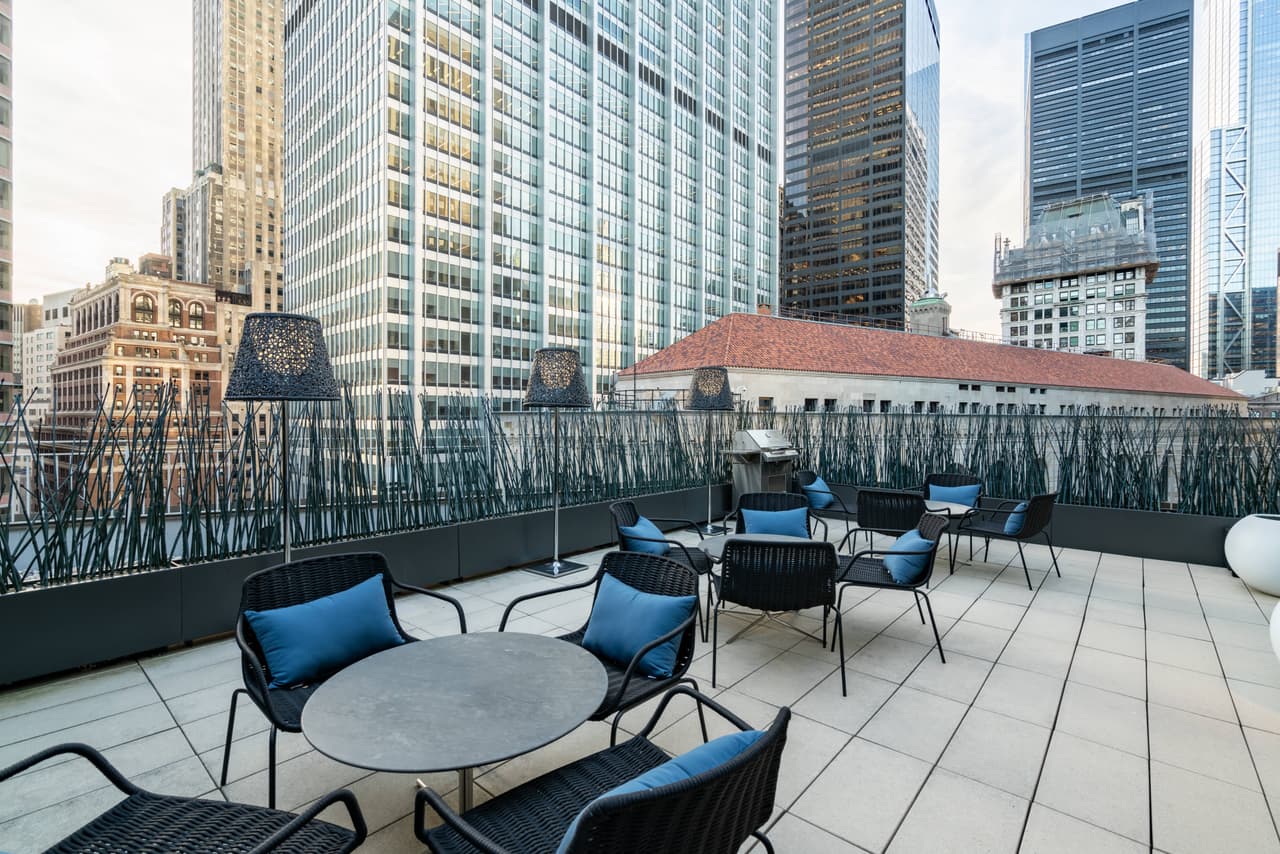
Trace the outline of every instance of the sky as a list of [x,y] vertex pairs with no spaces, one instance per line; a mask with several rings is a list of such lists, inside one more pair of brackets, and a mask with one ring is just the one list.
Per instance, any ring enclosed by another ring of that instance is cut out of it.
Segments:
[[[108,259],[119,254],[134,260],[145,252],[158,251],[162,195],[173,186],[185,187],[191,179],[191,5],[183,0],[128,0],[119,4],[92,0],[25,0],[14,4],[14,302],[101,280]],[[998,333],[998,306],[990,291],[993,237],[998,231],[1020,242],[1022,227],[1022,83],[1025,34],[1031,30],[1117,5],[1117,0],[1075,0],[1046,4],[1015,0],[936,0],[941,25],[941,157],[940,288],[953,304],[952,327]]]

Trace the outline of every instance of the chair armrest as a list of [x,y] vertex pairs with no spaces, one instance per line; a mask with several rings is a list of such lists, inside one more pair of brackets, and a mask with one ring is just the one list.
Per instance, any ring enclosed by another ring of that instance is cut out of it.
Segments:
[[421,788],[415,796],[414,831],[419,840],[426,843],[428,831],[425,825],[425,810],[428,805],[444,822],[478,850],[487,854],[515,854],[491,840],[469,824],[460,816],[431,788]]
[[460,602],[452,597],[442,593],[413,585],[402,583],[392,578],[391,583],[396,588],[425,595],[448,603],[456,610],[460,625],[460,633],[466,634],[467,630],[465,614],[463,607]]
[[815,515],[811,510],[807,510],[808,518],[821,525],[823,530],[823,540],[826,541],[829,537],[829,529],[825,521],[821,518]]
[[[847,515],[852,516],[857,515],[847,507],[841,496],[830,490],[823,490],[810,487],[805,488],[806,493],[811,492],[830,495],[834,501],[840,505],[840,511]],[[823,510],[830,510],[829,506]]]
[[266,840],[250,850],[249,854],[265,854],[276,849],[279,845],[318,816],[317,815],[340,801],[346,808],[352,823],[355,836],[350,845],[345,851],[351,851],[364,842],[367,836],[367,825],[354,794],[346,788],[328,793],[309,808],[295,817]]
[[[269,687],[265,677],[263,664],[258,658],[256,654],[250,647],[243,633],[245,620],[242,613],[237,621],[235,633],[236,641],[242,652],[242,661],[249,662],[249,669],[255,681],[255,687],[260,693],[261,702],[266,702],[269,695]],[[253,697],[253,691],[249,691],[250,696]]]
[[568,585],[559,586],[549,589],[519,596],[512,600],[504,611],[498,628],[499,632],[504,631],[511,612],[519,604],[525,601],[549,595],[561,593],[570,590],[585,588],[594,584],[599,580],[601,571],[597,571],[595,575],[588,580]]
[[698,534],[700,540],[703,538],[702,532],[694,521],[686,519],[670,517],[649,517],[650,521],[656,523],[660,522],[667,523],[680,523],[679,528],[687,528]]
[[618,692],[619,697],[624,694],[634,673],[640,662],[649,652],[661,645],[679,636],[691,626],[697,617],[699,609],[695,600],[693,612],[677,626],[668,632],[647,643],[635,654],[625,670]]
[[672,698],[678,695],[686,695],[692,697],[699,706],[709,708],[743,732],[754,729],[738,716],[699,691],[684,684],[680,684],[667,691],[663,696],[648,723],[639,731],[638,736],[646,738],[651,734],[664,713]]
[[99,752],[86,744],[72,742],[49,747],[6,768],[0,770],[0,783],[56,756],[67,754],[77,755],[91,762],[105,778],[123,793],[130,795],[140,792],[140,788],[128,780]]

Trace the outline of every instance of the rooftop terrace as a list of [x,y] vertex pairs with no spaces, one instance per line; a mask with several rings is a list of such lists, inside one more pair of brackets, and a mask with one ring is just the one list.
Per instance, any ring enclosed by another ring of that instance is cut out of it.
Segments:
[[[1280,852],[1280,664],[1270,650],[1266,620],[1277,600],[1251,591],[1222,568],[1069,550],[1061,554],[1062,579],[1033,570],[1034,592],[1027,589],[1012,544],[991,543],[990,560],[960,566],[948,577],[940,554],[932,599],[948,656],[942,665],[905,592],[877,592],[846,608],[849,696],[841,698],[836,655],[798,634],[762,625],[719,651],[719,686],[711,688],[709,647],[702,643],[691,672],[709,693],[753,724],[766,724],[780,704],[794,709],[770,833],[778,852],[1216,852]],[[242,682],[236,645],[224,638],[0,692],[0,767],[58,741],[82,740],[98,747],[132,779],[157,791],[265,803],[268,724],[250,704],[241,704],[228,787],[216,789],[230,694]],[[415,775],[376,774],[328,761],[297,735],[281,734],[280,806],[296,810],[335,786],[352,787],[370,825],[369,852],[420,852],[410,824]],[[0,849],[22,854],[57,840],[110,804],[115,793],[77,761],[38,768],[0,787]],[[477,771],[481,799],[608,744],[608,725],[591,723],[535,753]],[[464,603],[472,632],[494,630],[507,601],[555,582],[517,571],[451,584],[445,589]],[[554,635],[580,627],[589,609],[589,590],[534,602],[508,629]],[[435,601],[412,595],[397,604],[407,631],[420,637],[456,632],[455,618]],[[688,749],[699,739],[696,717],[685,707],[685,717],[668,717],[656,740],[670,751]],[[456,789],[455,774],[425,780],[442,793]],[[1029,566],[1048,566],[1045,547],[1029,546]],[[628,712],[623,726],[639,727],[648,708]],[[603,549],[581,557],[598,565]],[[814,614],[792,618],[817,627]]]

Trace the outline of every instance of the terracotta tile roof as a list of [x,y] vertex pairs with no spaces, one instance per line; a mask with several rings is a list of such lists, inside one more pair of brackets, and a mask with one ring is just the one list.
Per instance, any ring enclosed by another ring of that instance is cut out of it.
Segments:
[[[637,364],[639,375],[687,371],[697,367],[715,365],[762,370],[906,377],[1143,392],[1241,400],[1241,396],[1173,366],[996,344],[754,314],[733,314],[718,320]],[[630,376],[630,367],[620,372],[620,376]]]

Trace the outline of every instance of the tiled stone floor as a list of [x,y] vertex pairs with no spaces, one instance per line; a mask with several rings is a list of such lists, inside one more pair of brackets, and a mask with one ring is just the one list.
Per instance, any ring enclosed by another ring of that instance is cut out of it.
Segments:
[[[719,686],[711,688],[708,646],[691,669],[707,691],[752,723],[765,725],[781,703],[794,710],[770,835],[780,852],[1141,852],[1280,852],[1280,664],[1270,651],[1266,622],[1276,600],[1249,591],[1225,569],[1073,551],[1061,554],[1062,579],[1033,570],[1034,591],[1028,591],[1012,547],[993,543],[989,561],[961,566],[949,577],[941,554],[932,597],[949,659],[941,664],[907,594],[883,591],[846,605],[849,696],[841,698],[836,656],[797,634],[764,625],[719,652]],[[52,743],[78,739],[100,747],[130,778],[157,791],[216,797],[228,700],[241,677],[234,642],[221,640],[0,692],[0,767]],[[411,828],[413,776],[374,774],[332,762],[313,751],[302,737],[283,734],[280,743],[281,806],[294,810],[334,787],[352,787],[368,818],[370,852],[420,852]],[[82,762],[62,762],[0,786],[0,849],[17,853],[39,850],[111,803],[114,792]],[[477,773],[482,798],[607,744],[607,726],[589,723],[550,747]],[[264,720],[246,703],[238,719],[226,798],[264,802],[267,742]],[[507,600],[551,583],[518,570],[447,587],[464,603],[472,630],[493,630]],[[531,603],[510,630],[555,634],[581,625],[589,607],[589,593],[572,592]],[[450,633],[457,629],[449,612],[423,596],[399,600],[401,621],[417,636]],[[670,750],[688,749],[698,738],[695,716],[673,707],[656,739]],[[1047,549],[1029,548],[1030,566],[1047,567]],[[442,793],[455,788],[454,774],[428,779]],[[623,723],[638,729],[648,709],[630,712]],[[794,617],[815,628],[812,615]]]

